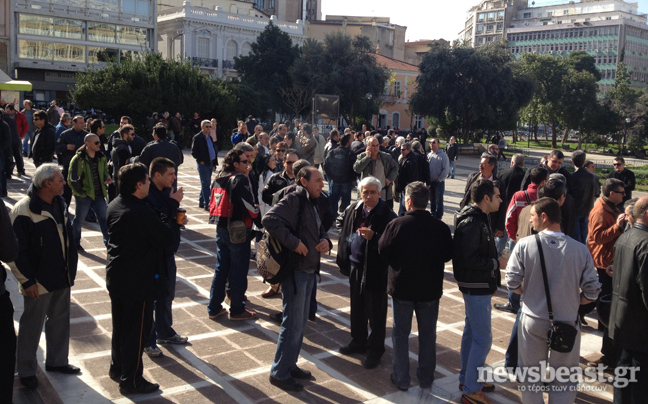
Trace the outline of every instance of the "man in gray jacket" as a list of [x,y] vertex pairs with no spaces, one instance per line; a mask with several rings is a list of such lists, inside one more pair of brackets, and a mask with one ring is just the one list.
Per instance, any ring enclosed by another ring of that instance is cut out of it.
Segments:
[[382,188],[380,198],[387,202],[388,208],[393,208],[393,193],[391,184],[396,178],[398,174],[398,167],[395,161],[389,153],[383,152],[379,149],[380,145],[377,139],[373,136],[369,136],[366,141],[367,147],[366,152],[360,153],[353,167],[354,171],[361,175],[361,179],[370,176],[377,178],[381,182]]
[[[508,288],[515,293],[526,295],[520,317],[518,340],[519,348],[518,353],[521,383],[526,386],[522,393],[522,401],[526,403],[543,402],[543,385],[542,380],[535,381],[525,380],[526,370],[533,366],[540,366],[548,360],[547,334],[551,326],[549,316],[540,252],[538,242],[541,243],[546,266],[547,282],[555,321],[567,323],[576,328],[578,333],[572,351],[567,353],[551,351],[551,367],[555,369],[565,368],[578,369],[580,346],[579,306],[596,301],[601,290],[593,260],[586,246],[561,232],[561,212],[559,204],[552,198],[545,197],[534,202],[531,209],[531,223],[539,235],[524,238],[518,241],[511,255],[506,272],[506,280]],[[572,382],[574,374],[548,381],[549,402],[573,403],[577,393],[577,382]]]
[[[271,208],[266,214],[262,221],[264,228],[284,246],[300,257],[289,260],[293,271],[281,284],[283,304],[283,315],[274,362],[271,368],[270,383],[284,390],[299,391],[303,389],[303,385],[293,379],[311,379],[311,373],[296,366],[303,339],[304,331],[308,318],[308,304],[320,263],[320,255],[329,251],[332,246],[327,232],[322,225],[317,209],[317,199],[321,194],[324,184],[322,174],[314,167],[305,167],[297,174],[297,190],[289,194]],[[299,226],[298,235],[293,233]],[[300,214],[300,205],[305,206]]]

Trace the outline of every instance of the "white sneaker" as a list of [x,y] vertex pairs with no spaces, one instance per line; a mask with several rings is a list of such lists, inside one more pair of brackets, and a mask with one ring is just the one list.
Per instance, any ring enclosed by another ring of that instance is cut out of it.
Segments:
[[152,345],[154,346],[144,348],[144,352],[150,357],[159,357],[163,355],[163,353],[156,345]]

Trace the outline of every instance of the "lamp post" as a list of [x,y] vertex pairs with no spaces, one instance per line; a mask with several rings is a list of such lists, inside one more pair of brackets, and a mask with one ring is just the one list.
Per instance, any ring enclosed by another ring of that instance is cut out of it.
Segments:
[[530,112],[528,115],[528,124],[529,128],[527,138],[527,143],[528,143],[527,147],[530,148],[530,144],[531,128],[531,118],[532,114]]
[[623,145],[625,149],[625,144],[627,143],[628,131],[628,126],[631,121],[632,120],[628,117],[625,118],[624,127],[624,134]]
[[370,101],[372,98],[372,93],[366,93],[367,105],[367,117],[369,125],[370,127],[372,123],[371,121],[371,118],[369,114],[369,105]]

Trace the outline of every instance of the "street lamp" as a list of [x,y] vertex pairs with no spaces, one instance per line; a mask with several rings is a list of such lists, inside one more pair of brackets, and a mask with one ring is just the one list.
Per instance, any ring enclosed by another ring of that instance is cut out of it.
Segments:
[[631,121],[631,120],[628,116],[626,119],[625,117],[624,129],[625,133],[624,134],[624,140],[623,142],[624,148],[625,150],[625,145],[627,142],[628,133],[628,129],[627,124],[628,126]]
[[531,126],[531,118],[532,114],[530,113],[528,113],[528,125],[529,127],[527,136],[527,140],[528,146],[526,147],[530,148],[530,144]]
[[367,105],[367,117],[369,125],[370,127],[372,123],[371,120],[369,113],[369,105],[370,101],[372,98],[372,93],[366,93]]

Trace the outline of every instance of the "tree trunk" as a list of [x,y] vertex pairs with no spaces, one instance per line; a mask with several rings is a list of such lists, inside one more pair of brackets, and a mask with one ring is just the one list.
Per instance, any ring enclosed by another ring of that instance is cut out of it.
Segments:
[[564,131],[563,137],[562,138],[561,147],[564,146],[565,142],[567,141],[569,130],[567,127]]
[[557,147],[557,138],[556,127],[556,123],[554,119],[551,120],[552,132],[552,149],[556,149]]
[[543,124],[545,136],[545,141],[548,141],[548,135],[546,122],[543,123]]

